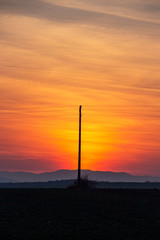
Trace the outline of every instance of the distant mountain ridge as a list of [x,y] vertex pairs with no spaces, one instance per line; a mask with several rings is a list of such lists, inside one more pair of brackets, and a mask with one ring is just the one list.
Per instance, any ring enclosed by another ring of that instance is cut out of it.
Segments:
[[[58,171],[39,173],[39,174],[28,172],[16,172],[0,171],[0,182],[3,183],[14,182],[12,183],[19,182],[43,182],[61,180],[67,180],[76,179],[77,177],[77,170],[56,170]],[[149,176],[137,176],[133,175],[123,172],[100,171],[99,171],[86,170],[82,170],[82,176],[88,175],[89,180],[101,181],[118,182],[144,182],[148,181],[153,182],[160,182],[160,177]]]

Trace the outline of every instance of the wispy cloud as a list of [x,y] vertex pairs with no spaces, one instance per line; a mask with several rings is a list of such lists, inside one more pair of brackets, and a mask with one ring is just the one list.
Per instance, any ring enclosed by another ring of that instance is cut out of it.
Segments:
[[40,19],[44,19],[49,21],[63,23],[80,24],[84,24],[84,25],[88,24],[92,25],[101,26],[108,28],[115,28],[126,29],[134,31],[135,29],[139,32],[147,31],[148,34],[150,34],[149,29],[153,28],[152,29],[152,34],[154,33],[158,34],[159,32],[157,29],[160,25],[159,23],[153,23],[148,20],[132,18],[128,16],[121,16],[117,14],[111,13],[106,13],[76,8],[56,5],[36,0],[29,1],[19,0],[11,1],[13,0],[0,0],[0,11],[1,13],[21,15],[23,16],[32,17]]

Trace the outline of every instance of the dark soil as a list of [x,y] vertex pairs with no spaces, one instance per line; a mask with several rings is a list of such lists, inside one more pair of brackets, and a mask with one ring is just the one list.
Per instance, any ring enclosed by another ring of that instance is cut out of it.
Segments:
[[120,239],[125,240],[160,240],[160,190],[145,190],[99,189],[82,190],[68,189],[0,189],[0,239],[5,240],[14,239],[25,240],[38,240],[42,239],[47,240],[59,240],[63,239],[84,240]]

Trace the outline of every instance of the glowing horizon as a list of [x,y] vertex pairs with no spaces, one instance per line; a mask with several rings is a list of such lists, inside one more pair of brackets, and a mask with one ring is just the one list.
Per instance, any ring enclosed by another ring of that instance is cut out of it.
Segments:
[[51,0],[14,0],[0,0],[0,16],[1,20],[0,31],[1,35],[0,44],[1,54],[0,61],[1,65],[0,84],[0,147],[0,170],[8,170],[31,171],[35,172],[52,171],[59,169],[77,169],[78,163],[78,107],[82,104],[82,169],[113,171],[121,171],[136,174],[160,175],[160,83],[160,70],[159,66],[160,58],[160,3],[155,0],[129,1],[125,0],[109,1],[84,0],[80,1],[70,0],[65,1]]

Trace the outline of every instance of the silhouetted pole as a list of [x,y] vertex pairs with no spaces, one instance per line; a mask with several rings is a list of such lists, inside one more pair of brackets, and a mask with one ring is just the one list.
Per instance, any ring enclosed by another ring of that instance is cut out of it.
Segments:
[[82,106],[80,106],[79,109],[79,142],[78,157],[78,183],[80,186],[81,176],[81,116],[82,116],[81,112]]

